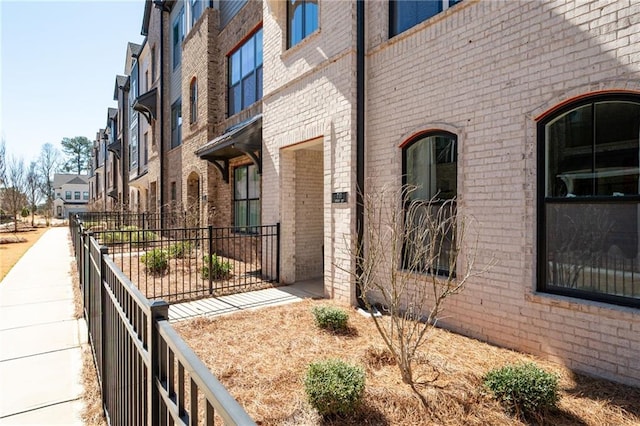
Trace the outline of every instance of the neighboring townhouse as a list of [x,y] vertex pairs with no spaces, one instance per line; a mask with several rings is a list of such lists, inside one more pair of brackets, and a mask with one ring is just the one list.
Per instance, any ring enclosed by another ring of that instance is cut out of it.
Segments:
[[58,218],[68,218],[70,214],[87,211],[88,204],[90,199],[89,194],[90,187],[89,182],[89,176],[85,175],[65,174],[54,174],[53,187],[54,192],[53,211],[53,217]]
[[150,117],[144,118],[145,109],[137,108],[139,96],[149,91],[151,85],[150,66],[150,56],[146,38],[141,45],[128,44],[130,48],[127,52],[127,62],[126,69],[129,73],[131,82],[128,97],[129,115],[129,136],[128,140],[129,150],[129,164],[128,168],[129,196],[128,210],[132,212],[148,211],[149,187],[148,171],[150,134],[151,132]]
[[186,193],[182,202],[200,209],[205,223],[226,227],[232,226],[238,229],[261,225],[260,194],[262,103],[262,3],[254,1],[220,2],[220,10],[208,8],[185,39],[183,57],[183,97],[190,101],[182,110],[189,119],[183,128],[183,180]]
[[[471,280],[463,293],[448,300],[441,326],[499,345],[533,353],[590,374],[640,386],[640,195],[640,26],[638,5],[623,2],[513,1],[324,1],[188,1],[146,2],[142,32],[146,37],[138,62],[148,50],[151,83],[137,88],[138,136],[144,120],[150,133],[147,186],[148,211],[187,210],[203,224],[232,227],[242,233],[256,225],[280,223],[280,282],[285,283],[322,278],[326,296],[358,304],[352,252],[366,224],[358,193],[417,184],[416,199],[454,200],[459,214],[476,219],[478,236],[477,270],[491,266],[487,272]],[[110,189],[119,187],[114,179],[107,180]]]
[[91,165],[89,180],[90,189],[89,198],[89,206],[95,210],[107,211],[106,180],[106,172],[107,142],[107,136],[104,129],[100,129],[96,134],[96,138],[93,142]]

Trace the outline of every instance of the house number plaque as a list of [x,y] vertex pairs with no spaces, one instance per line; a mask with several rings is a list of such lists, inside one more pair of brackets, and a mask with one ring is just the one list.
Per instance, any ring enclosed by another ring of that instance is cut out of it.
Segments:
[[348,197],[348,193],[346,192],[335,192],[333,193],[332,194],[332,203],[347,203]]

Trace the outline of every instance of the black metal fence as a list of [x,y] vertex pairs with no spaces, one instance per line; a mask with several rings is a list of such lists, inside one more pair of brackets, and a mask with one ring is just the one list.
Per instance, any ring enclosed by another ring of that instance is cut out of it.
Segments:
[[[81,216],[83,227],[103,245],[109,248],[110,255],[116,264],[148,299],[162,298],[171,304],[205,297],[216,296],[271,287],[279,282],[279,224],[251,227],[242,229],[213,227],[200,228],[196,227],[150,228],[148,215],[95,214]],[[124,223],[140,223],[140,227]]]
[[199,227],[199,221],[197,216],[186,211],[155,213],[157,212],[145,212],[141,213],[133,212],[108,212],[86,212],[78,213],[77,217],[83,222],[86,229],[103,230],[118,230],[128,227],[133,227],[136,229],[165,229],[178,228]]
[[215,421],[233,425],[254,425],[253,421],[173,329],[167,319],[168,303],[159,300],[149,301],[124,274],[108,255],[108,249],[100,244],[91,234],[85,232],[77,217],[71,217],[70,224],[73,244],[78,266],[85,315],[88,325],[88,333],[102,392],[103,406],[109,425],[161,425],[172,424],[193,425],[200,424],[213,425]]

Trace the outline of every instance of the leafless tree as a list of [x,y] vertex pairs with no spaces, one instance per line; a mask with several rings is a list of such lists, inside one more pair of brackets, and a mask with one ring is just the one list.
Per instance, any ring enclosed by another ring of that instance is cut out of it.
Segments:
[[38,169],[39,179],[41,186],[41,192],[45,200],[45,206],[44,213],[47,220],[51,217],[53,205],[53,175],[58,168],[60,163],[60,152],[50,143],[46,143],[42,146],[38,164]]
[[4,185],[6,178],[6,147],[4,137],[0,142],[0,188]]
[[23,160],[12,157],[7,163],[5,188],[4,188],[2,200],[3,202],[3,208],[10,213],[14,220],[14,232],[18,232],[18,215],[27,202],[25,192],[25,172]]
[[30,164],[26,174],[25,183],[26,196],[30,206],[31,216],[31,225],[34,226],[34,220],[35,212],[37,208],[37,204],[41,197],[42,191],[42,186],[38,172],[37,168],[37,164],[34,160]]
[[[419,200],[411,198],[415,188],[405,186],[396,191],[386,187],[369,191],[363,197],[363,207],[366,226],[363,232],[363,240],[360,244],[354,243],[350,254],[357,267],[355,271],[349,271],[360,286],[362,298],[372,317],[378,331],[398,365],[403,382],[407,384],[427,408],[428,402],[421,389],[436,380],[438,373],[433,369],[434,375],[430,377],[417,377],[414,368],[417,351],[427,345],[431,330],[435,327],[447,298],[461,292],[470,278],[485,271],[477,271],[475,266],[477,243],[477,234],[474,240],[469,233],[471,218],[461,215],[457,209],[455,200]],[[376,315],[381,310],[385,315]]]

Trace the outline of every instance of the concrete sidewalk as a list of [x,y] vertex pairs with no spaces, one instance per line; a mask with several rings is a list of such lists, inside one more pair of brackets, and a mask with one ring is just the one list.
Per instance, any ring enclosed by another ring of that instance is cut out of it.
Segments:
[[72,256],[69,244],[69,229],[64,227],[50,229],[31,247],[0,283],[0,425],[36,424],[41,425],[63,424],[67,425],[82,424],[80,415],[83,405],[81,398],[83,390],[81,385],[82,355],[81,345],[86,343],[86,326],[83,320],[75,320],[71,275]]

